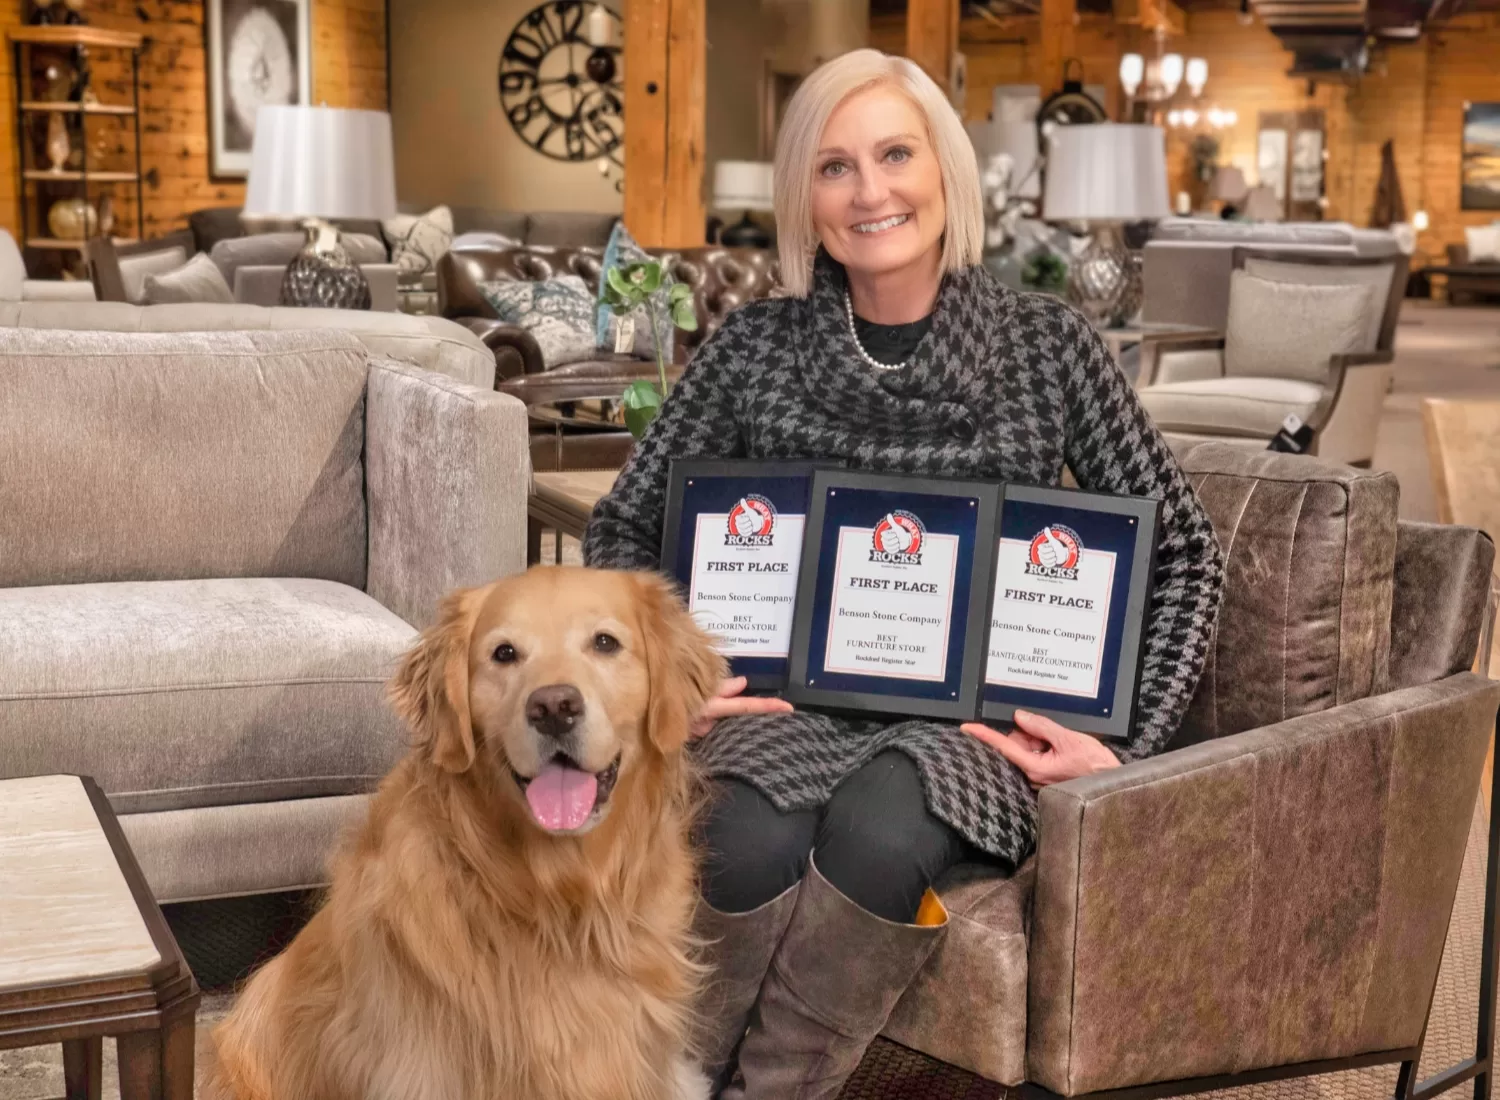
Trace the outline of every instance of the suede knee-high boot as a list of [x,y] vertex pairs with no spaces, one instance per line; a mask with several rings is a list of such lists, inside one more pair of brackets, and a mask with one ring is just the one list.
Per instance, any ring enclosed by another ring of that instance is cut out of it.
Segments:
[[751,1010],[760,992],[774,952],[793,916],[799,887],[794,885],[773,899],[746,913],[721,913],[700,896],[694,920],[694,934],[703,944],[703,961],[712,968],[698,999],[694,1047],[717,1096],[733,1067],[735,1051],[745,1034]]
[[835,1097],[946,930],[946,924],[927,926],[893,923],[865,911],[825,880],[811,860],[799,891],[795,912],[771,963],[738,1056],[739,1076],[723,1094],[724,1100],[824,1100]]

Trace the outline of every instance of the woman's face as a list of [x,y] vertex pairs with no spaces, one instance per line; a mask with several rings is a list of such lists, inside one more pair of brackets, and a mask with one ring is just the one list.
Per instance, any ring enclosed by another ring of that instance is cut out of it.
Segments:
[[828,119],[815,160],[811,207],[814,230],[829,254],[851,272],[873,276],[894,272],[936,260],[945,226],[946,212],[940,168],[922,115],[904,93],[883,84],[855,94],[839,105]]

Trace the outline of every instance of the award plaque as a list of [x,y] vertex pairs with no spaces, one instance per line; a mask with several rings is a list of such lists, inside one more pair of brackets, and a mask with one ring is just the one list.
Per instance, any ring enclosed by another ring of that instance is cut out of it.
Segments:
[[1142,635],[1152,587],[1161,502],[1065,489],[1006,485],[995,546],[993,592],[981,712],[983,720],[1009,721],[1017,708],[1044,715],[1069,728],[1104,738],[1127,738],[1131,728],[1143,656]]
[[746,676],[750,690],[778,690],[785,684],[811,479],[814,471],[834,464],[808,461],[746,461],[678,460],[671,463],[660,569],[681,582],[689,611],[702,628],[715,637],[720,652],[729,660],[732,674]]
[[988,620],[1000,488],[994,484],[821,469],[814,474],[799,581],[786,697],[795,704],[836,710],[971,720],[977,712]]

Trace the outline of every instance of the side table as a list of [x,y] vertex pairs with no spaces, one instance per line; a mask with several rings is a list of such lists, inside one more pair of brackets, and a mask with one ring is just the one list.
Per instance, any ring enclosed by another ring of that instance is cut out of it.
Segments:
[[528,499],[528,564],[536,564],[540,558],[541,536],[543,529],[554,530],[556,537],[555,562],[561,563],[562,536],[567,535],[581,539],[598,500],[610,491],[619,473],[618,469],[540,472],[534,474],[532,491]]
[[60,1043],[63,1049],[68,1100],[98,1100],[101,1093],[103,1036],[117,1039],[121,1100],[193,1100],[195,1017],[201,994],[103,794],[92,780],[68,775],[0,780],[0,1049]]

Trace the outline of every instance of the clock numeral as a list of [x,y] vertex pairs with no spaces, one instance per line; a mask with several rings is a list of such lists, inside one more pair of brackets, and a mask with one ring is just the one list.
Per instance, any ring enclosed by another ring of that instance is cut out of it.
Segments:
[[533,96],[509,108],[507,113],[509,119],[514,127],[521,129],[528,125],[534,118],[543,113],[545,109],[538,95]]
[[533,94],[537,89],[538,80],[535,71],[521,69],[502,71],[500,78],[500,90],[503,95],[511,96]]

